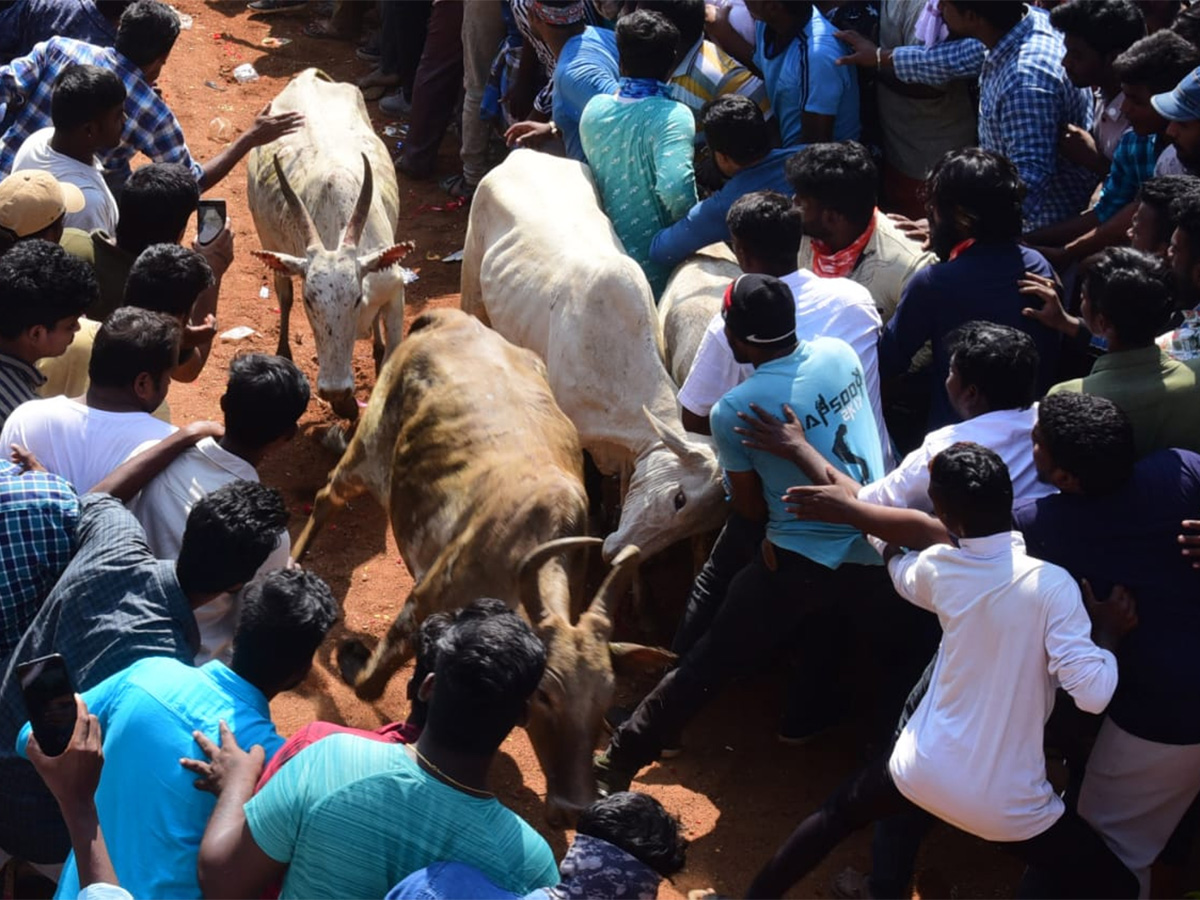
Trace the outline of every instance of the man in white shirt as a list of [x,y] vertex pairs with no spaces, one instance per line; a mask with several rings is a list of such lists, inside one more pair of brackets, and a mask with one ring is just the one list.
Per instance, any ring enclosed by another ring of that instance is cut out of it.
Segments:
[[[225,434],[218,441],[208,437],[181,454],[132,501],[130,508],[145,530],[149,546],[158,559],[177,559],[188,517],[194,505],[218,487],[237,480],[259,481],[256,468],[266,456],[290,440],[297,432],[297,422],[307,406],[311,391],[306,377],[289,359],[262,354],[244,354],[232,359],[226,392],[220,400],[225,419]],[[242,592],[220,596],[195,610],[201,644],[195,663],[200,666],[214,658],[229,663]],[[260,568],[256,576],[288,566],[291,540],[285,530],[277,547]]]
[[125,123],[126,89],[117,74],[110,70],[90,65],[75,65],[65,68],[54,83],[51,105],[52,126],[35,132],[21,145],[14,158],[12,172],[28,169],[47,171],[60,181],[76,185],[84,195],[85,205],[81,211],[67,213],[63,226],[89,231],[100,229],[110,234],[115,234],[118,218],[117,203],[103,177],[95,154],[116,147],[120,142]]
[[[734,253],[744,273],[772,275],[789,286],[796,304],[796,332],[799,340],[808,341],[820,337],[837,337],[849,344],[859,357],[883,447],[885,467],[890,469],[894,462],[880,402],[877,345],[882,327],[882,320],[867,289],[845,278],[819,278],[809,270],[796,268],[797,251],[803,234],[801,215],[783,194],[762,190],[741,196],[731,207],[727,216]],[[711,320],[679,395],[683,422],[689,432],[710,434],[708,414],[726,392],[748,378],[754,368],[736,362],[725,335],[723,318],[719,313]]]
[[[999,843],[1029,866],[1019,896],[1136,897],[1139,883],[1094,831],[1060,800],[1046,776],[1042,734],[1060,684],[1084,712],[1100,713],[1107,705],[1117,685],[1117,664],[1111,650],[1136,621],[1130,606],[1113,598],[1101,604],[1088,595],[1086,612],[1081,592],[1067,571],[1028,556],[1021,535],[1011,530],[1012,486],[1005,465],[995,453],[976,444],[959,443],[940,453],[931,464],[929,498],[944,529],[943,539],[917,554],[889,545],[883,551],[896,591],[911,603],[938,615],[944,631],[929,689],[889,753],[856,774],[795,830],[750,886],[747,897],[780,897],[853,831],[878,818],[920,808],[969,833]],[[945,539],[956,534],[957,547]]]
[[17,444],[30,450],[48,470],[70,481],[81,494],[89,490],[145,443],[163,439],[176,429],[149,414],[165,400],[179,352],[180,324],[168,315],[125,306],[113,312],[98,331],[89,365],[90,386],[85,396],[73,399],[63,396],[29,401],[16,408],[6,421],[0,435],[0,447]]

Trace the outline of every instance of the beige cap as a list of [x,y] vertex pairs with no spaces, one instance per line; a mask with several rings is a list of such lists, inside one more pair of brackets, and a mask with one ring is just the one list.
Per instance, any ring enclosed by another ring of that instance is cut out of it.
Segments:
[[11,174],[0,182],[0,226],[14,233],[17,238],[23,238],[45,229],[66,213],[80,212],[85,207],[85,197],[76,185],[56,180],[49,172],[38,170],[22,170]]

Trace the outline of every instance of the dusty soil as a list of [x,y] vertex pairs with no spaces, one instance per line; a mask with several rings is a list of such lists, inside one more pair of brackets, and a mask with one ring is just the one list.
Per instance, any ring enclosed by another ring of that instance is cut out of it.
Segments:
[[[736,897],[795,824],[860,763],[858,732],[851,724],[798,749],[781,746],[774,737],[780,701],[774,678],[764,677],[735,686],[700,716],[688,733],[685,755],[645,771],[636,786],[656,796],[681,819],[692,843],[687,869],[660,893],[675,898],[693,888],[710,886]],[[257,19],[248,16],[244,3],[175,0],[178,9],[194,18],[193,28],[183,32],[160,82],[197,158],[208,159],[222,148],[211,120],[221,117],[239,131],[301,69],[317,65],[338,79],[355,80],[370,68],[353,55],[353,44],[308,38],[301,33],[312,12],[299,10]],[[318,539],[306,564],[326,579],[345,604],[345,620],[321,652],[311,677],[297,690],[274,700],[273,712],[284,734],[316,718],[372,728],[405,715],[403,672],[379,702],[364,704],[339,680],[332,650],[346,635],[363,635],[370,642],[382,634],[412,587],[381,510],[368,499],[342,512]],[[218,341],[205,372],[195,384],[173,386],[170,400],[177,423],[218,416],[225,369],[232,355],[247,350],[274,351],[280,330],[276,297],[260,298],[267,270],[248,253],[259,246],[246,205],[244,168],[240,166],[209,195],[227,199],[238,255],[224,282],[218,315],[220,331],[246,324],[259,333],[238,343]],[[434,181],[412,182],[401,176],[401,220],[397,237],[417,242],[410,263],[421,276],[407,291],[408,320],[428,307],[457,305],[459,266],[438,261],[462,246],[468,209],[443,210],[447,200]],[[918,884],[922,896],[1011,896],[1019,869],[1007,856],[961,834],[942,828],[926,842]],[[320,434],[335,420],[327,406],[314,398],[302,422],[302,435],[262,467],[263,481],[282,490],[293,513],[292,533],[297,534],[335,458],[319,444]],[[560,857],[568,837],[544,825],[544,780],[524,732],[517,731],[507,740],[493,773],[500,798],[540,829]],[[658,565],[652,575],[662,640],[669,637],[671,615],[686,590],[689,568],[684,554]],[[793,893],[797,896],[828,896],[829,879],[845,865],[869,868],[869,836],[865,831],[847,842]],[[299,303],[292,318],[292,344],[296,362],[316,381],[315,348]],[[354,357],[360,400],[367,397],[375,376],[368,342],[361,342]],[[443,146],[438,176],[457,171],[457,148],[452,133]],[[236,84],[231,69],[251,62],[262,77],[254,83]],[[291,39],[283,48],[265,48],[261,42],[269,36]],[[369,104],[380,132],[388,122]]]

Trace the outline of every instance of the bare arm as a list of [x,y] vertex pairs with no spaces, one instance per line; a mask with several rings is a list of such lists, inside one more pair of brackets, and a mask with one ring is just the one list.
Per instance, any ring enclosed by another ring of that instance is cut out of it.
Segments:
[[304,116],[296,111],[274,115],[270,114],[270,101],[255,118],[251,127],[234,139],[225,149],[203,164],[203,175],[200,182],[202,191],[210,189],[226,177],[235,165],[255,147],[267,144],[299,129],[304,123]]
[[768,516],[768,509],[763,490],[763,485],[757,473],[752,471],[726,473],[730,486],[730,504],[734,512],[751,522],[765,522]]
[[784,497],[788,511],[799,519],[848,525],[888,543],[919,550],[938,543],[951,543],[950,537],[941,521],[922,511],[903,508],[887,507],[858,500],[839,485],[793,486]]
[[134,497],[185,450],[193,446],[205,437],[220,437],[224,432],[223,426],[215,422],[201,421],[184,426],[162,441],[122,463],[91,489],[88,493],[108,493],[125,503]]
[[708,416],[703,416],[693,412],[685,406],[681,406],[681,417],[682,423],[686,431],[697,434],[706,435],[711,435],[711,424]]
[[706,36],[729,54],[756,74],[760,74],[753,61],[754,47],[740,35],[730,22],[730,8],[706,5],[706,15],[705,30]]
[[225,227],[213,240],[206,244],[193,242],[193,249],[204,256],[214,274],[214,284],[202,292],[195,301],[181,341],[181,360],[172,373],[172,380],[184,383],[195,381],[202,371],[210,354],[216,334],[218,300],[223,277],[233,259],[234,245],[231,220],[227,219]]

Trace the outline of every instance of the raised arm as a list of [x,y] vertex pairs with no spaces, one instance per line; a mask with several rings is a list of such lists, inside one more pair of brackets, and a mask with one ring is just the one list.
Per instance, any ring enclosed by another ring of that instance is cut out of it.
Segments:
[[220,423],[201,421],[184,426],[163,440],[129,458],[88,492],[109,494],[126,503],[134,497],[185,450],[193,446],[205,437],[220,437],[225,431]]

